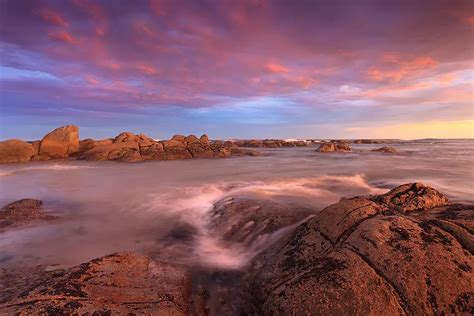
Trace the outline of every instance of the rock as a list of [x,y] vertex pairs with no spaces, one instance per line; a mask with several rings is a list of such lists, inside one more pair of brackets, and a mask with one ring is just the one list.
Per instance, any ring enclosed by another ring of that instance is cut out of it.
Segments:
[[215,204],[210,215],[210,220],[209,229],[219,236],[222,236],[223,240],[242,243],[246,245],[249,245],[259,238],[283,228],[288,227],[302,220],[314,212],[304,207],[290,207],[270,201],[258,201],[251,199],[245,199],[233,197],[228,197]]
[[353,143],[356,144],[382,144],[386,142],[382,140],[365,139],[360,139],[358,140],[354,140]]
[[20,140],[14,139],[10,139],[12,140],[0,141],[0,163],[25,162],[29,161],[37,152],[32,145]]
[[140,154],[144,160],[165,160],[166,158],[164,149],[163,144],[158,142],[159,143],[155,143],[150,146],[146,147],[140,147]]
[[191,144],[200,143],[200,139],[199,139],[194,135],[190,135],[186,137],[185,136],[185,141],[188,146]]
[[312,314],[355,315],[359,314],[392,315],[472,314],[474,305],[474,282],[472,270],[474,266],[472,229],[474,220],[474,206],[449,205],[446,197],[434,189],[417,183],[402,186],[382,195],[345,199],[328,207],[265,250],[252,260],[244,281],[243,294],[246,301],[244,308],[246,314],[276,314],[293,315]]
[[144,256],[128,252],[124,252],[105,256],[66,270],[43,271],[35,276],[18,276],[3,268],[0,278],[1,283],[5,285],[0,294],[0,314],[43,315],[136,315],[140,314],[153,315],[189,315],[191,306],[191,284],[190,275],[184,268],[166,263],[156,261]]
[[396,148],[392,147],[385,146],[377,149],[370,150],[374,152],[391,153],[397,153],[399,152]]
[[242,143],[241,147],[261,148],[264,147],[263,142],[259,140],[246,140]]
[[209,138],[207,134],[203,134],[200,138],[200,142],[204,144],[208,144],[210,143]]
[[231,150],[232,155],[237,156],[261,156],[261,153],[255,150],[251,150],[237,147],[232,147]]
[[54,158],[65,158],[74,153],[79,152],[79,136],[78,127],[73,125],[68,125],[56,129],[49,133],[45,135],[41,141],[39,151],[39,155]]
[[41,200],[33,199],[22,199],[9,204],[3,207],[0,212],[0,229],[9,227],[22,225],[27,224],[35,220],[48,220],[57,218],[53,216],[47,215],[43,212],[42,207],[43,202]]
[[215,154],[215,153],[207,143],[207,145],[202,143],[198,140],[197,142],[188,143],[187,149],[188,149],[191,154],[193,158],[213,158]]
[[321,152],[351,152],[352,150],[348,144],[344,142],[334,143],[335,142],[331,142],[329,143],[322,143],[318,148],[316,151]]

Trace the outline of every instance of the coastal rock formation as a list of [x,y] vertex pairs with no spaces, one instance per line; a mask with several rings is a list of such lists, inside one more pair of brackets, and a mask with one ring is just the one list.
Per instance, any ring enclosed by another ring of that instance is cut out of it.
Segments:
[[289,141],[274,139],[267,139],[263,140],[241,140],[233,142],[238,146],[240,147],[261,148],[270,148],[293,147],[306,147],[309,145],[304,141]]
[[0,229],[5,228],[27,224],[35,220],[46,220],[53,219],[56,217],[49,215],[45,214],[42,209],[43,202],[41,200],[33,199],[22,199],[9,204],[3,207],[0,211]]
[[19,314],[24,315],[77,315],[133,315],[137,314],[158,315],[188,315],[190,310],[191,281],[189,273],[181,267],[161,262],[154,261],[147,257],[132,253],[124,252],[105,256],[66,270],[42,271],[35,275],[29,274],[19,275],[5,269],[1,269],[0,280],[3,288],[0,294],[0,314],[5,315]]
[[356,314],[419,315],[446,314],[472,314],[474,310],[473,274],[474,262],[473,252],[474,206],[451,205],[446,197],[434,189],[419,183],[414,183],[401,186],[383,195],[357,197],[343,200],[326,208],[254,258],[245,277],[243,292],[246,314],[279,314],[288,315],[319,314],[352,315]]
[[130,162],[149,160],[170,160],[200,158],[224,158],[233,155],[254,155],[254,152],[249,152],[232,150],[230,145],[219,142],[210,143],[207,135],[203,135],[199,138],[193,135],[186,136],[182,135],[175,135],[170,140],[156,141],[143,134],[137,135],[127,132],[119,135],[111,141],[107,140],[96,142],[89,140],[83,141],[81,147],[83,151],[79,152],[77,156],[79,160],[112,160]]
[[79,150],[79,130],[77,126],[73,125],[68,125],[56,129],[49,133],[44,136],[39,145],[39,155],[54,158],[65,158]]
[[169,140],[157,141],[143,134],[136,135],[130,132],[124,132],[113,138],[101,140],[86,139],[79,142],[77,126],[70,125],[58,128],[44,136],[41,141],[36,141],[30,144],[20,140],[9,140],[0,142],[0,163],[39,161],[72,157],[81,160],[101,161],[108,160],[127,162],[136,162],[148,160],[169,160],[199,158],[224,158],[233,155],[241,156],[245,155],[254,156],[259,154],[254,151],[232,149],[236,146],[230,142],[215,141],[211,142],[206,134],[198,138],[193,135],[186,136],[182,135],[175,135]]
[[354,140],[353,143],[356,144],[382,144],[386,142],[382,140],[366,139],[360,139],[358,140]]
[[210,229],[214,231],[217,235],[222,236],[223,240],[242,243],[248,245],[261,236],[272,233],[282,228],[287,227],[300,221],[312,214],[314,211],[304,208],[287,206],[268,201],[258,201],[251,199],[244,199],[233,197],[229,197],[216,203],[210,215]]
[[346,143],[345,142],[341,142],[333,143],[335,142],[331,142],[329,143],[322,143],[318,148],[316,151],[319,152],[351,152],[352,150],[350,146]]
[[35,147],[28,143],[20,140],[14,139],[10,139],[12,140],[0,141],[0,163],[23,162],[31,161],[30,160],[34,155],[38,153],[38,149],[35,149]]
[[382,147],[377,149],[370,150],[374,152],[391,153],[397,153],[399,152],[396,148],[387,146]]

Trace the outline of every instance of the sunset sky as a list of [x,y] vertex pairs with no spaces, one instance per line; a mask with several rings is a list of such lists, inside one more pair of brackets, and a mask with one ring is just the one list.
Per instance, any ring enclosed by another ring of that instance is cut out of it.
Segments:
[[168,138],[174,134],[207,133],[213,138],[385,138],[474,137],[474,1],[399,0],[347,1],[194,0],[100,1],[76,0],[40,1],[0,0],[0,89],[1,117],[0,138],[37,139],[53,128],[67,124],[77,124],[82,137],[102,138],[114,136],[122,131],[143,132],[154,138]]

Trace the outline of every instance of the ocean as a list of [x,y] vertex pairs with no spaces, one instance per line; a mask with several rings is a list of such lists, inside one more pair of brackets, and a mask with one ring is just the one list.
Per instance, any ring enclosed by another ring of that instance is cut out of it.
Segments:
[[[315,153],[316,147],[265,149],[259,149],[264,155],[260,157],[235,157],[224,159],[205,159],[135,163],[67,161],[38,162],[23,164],[5,164],[0,166],[0,202],[2,206],[21,198],[34,198],[43,200],[45,210],[61,218],[54,221],[8,230],[0,235],[0,267],[16,266],[49,265],[57,267],[67,267],[118,251],[134,251],[149,255],[156,259],[193,266],[235,270],[243,268],[259,250],[281,236],[284,232],[277,231],[264,238],[259,247],[225,243],[209,230],[209,214],[215,202],[233,196],[264,200],[311,209],[315,213],[344,197],[383,193],[403,183],[421,182],[434,187],[449,197],[452,202],[474,203],[474,140],[442,140],[430,139],[389,144],[399,150],[399,154],[386,154],[369,151],[382,145],[352,145],[353,153]],[[193,233],[193,238],[170,238],[170,233],[184,227]]]

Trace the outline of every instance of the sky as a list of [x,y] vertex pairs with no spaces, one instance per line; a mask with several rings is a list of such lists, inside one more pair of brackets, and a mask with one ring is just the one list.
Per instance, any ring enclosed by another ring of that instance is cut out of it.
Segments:
[[66,124],[79,125],[81,138],[100,138],[113,137],[122,131],[143,132],[154,138],[168,138],[175,134],[207,134],[215,138],[474,138],[474,1],[454,0],[357,0],[272,1],[268,0],[135,0],[96,1],[88,0],[28,1],[0,0],[0,138],[38,139],[48,131]]

